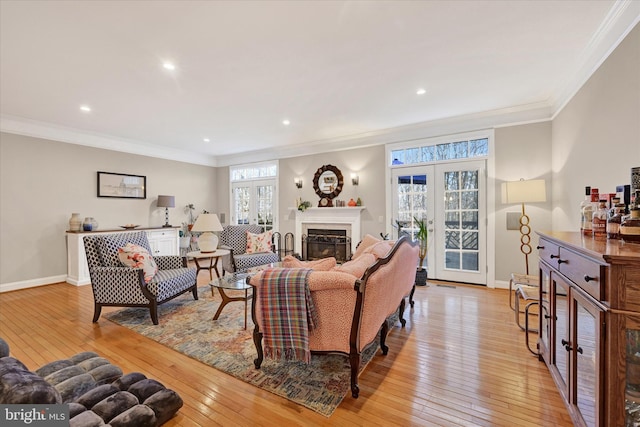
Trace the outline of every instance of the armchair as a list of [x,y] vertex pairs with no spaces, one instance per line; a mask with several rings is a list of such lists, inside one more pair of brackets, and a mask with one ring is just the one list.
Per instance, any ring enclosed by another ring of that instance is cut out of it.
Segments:
[[232,273],[238,271],[244,271],[250,268],[273,263],[280,262],[280,254],[273,252],[246,253],[247,247],[247,232],[255,234],[259,234],[264,232],[262,227],[258,225],[231,225],[225,226],[220,235],[220,248],[232,251],[229,256],[223,258],[223,272],[227,272]]
[[90,235],[83,238],[94,298],[94,312],[93,323],[97,322],[103,306],[148,307],[153,324],[158,325],[157,306],[182,294],[189,291],[193,292],[194,299],[198,299],[196,279],[196,269],[187,267],[186,259],[178,256],[157,256],[152,258],[157,265],[158,270],[149,281],[145,281],[145,274],[142,268],[136,268],[123,266],[118,257],[118,249],[129,243],[141,246],[151,253],[150,247],[145,231],[138,232],[96,235]]

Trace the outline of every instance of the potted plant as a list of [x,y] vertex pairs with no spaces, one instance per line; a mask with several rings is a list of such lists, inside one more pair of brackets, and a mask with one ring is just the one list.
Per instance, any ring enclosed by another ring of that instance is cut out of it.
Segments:
[[194,215],[195,207],[193,203],[191,203],[185,206],[185,212],[187,212],[189,216],[188,229],[190,231],[195,221]]
[[424,219],[417,219],[415,216],[414,219],[415,223],[418,228],[415,238],[419,244],[419,262],[418,267],[416,273],[415,286],[426,286],[427,278],[427,269],[423,268],[424,261],[427,255],[428,231],[427,225]]

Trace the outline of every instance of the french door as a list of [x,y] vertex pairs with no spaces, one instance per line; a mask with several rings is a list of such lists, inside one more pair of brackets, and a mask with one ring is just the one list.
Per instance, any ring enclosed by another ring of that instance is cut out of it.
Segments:
[[415,237],[417,230],[415,219],[426,219],[429,233],[426,265],[429,278],[486,285],[487,278],[486,257],[486,196],[485,161],[468,161],[452,163],[394,168],[392,172],[393,217],[397,232]]
[[277,218],[276,188],[274,179],[268,179],[266,180],[244,181],[232,183],[232,192],[231,196],[232,200],[232,224],[257,224],[262,226],[266,230],[274,229],[274,222]]

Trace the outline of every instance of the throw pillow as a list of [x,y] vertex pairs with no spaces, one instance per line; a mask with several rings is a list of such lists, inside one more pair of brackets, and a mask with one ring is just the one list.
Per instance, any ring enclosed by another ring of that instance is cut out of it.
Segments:
[[247,237],[247,241],[246,252],[244,252],[248,254],[266,252],[272,252],[272,231],[270,230],[260,234],[255,234],[248,231],[246,233]]
[[158,268],[152,257],[146,249],[141,246],[131,243],[127,243],[125,246],[118,249],[118,258],[123,265],[134,268],[142,268],[144,273],[144,279],[146,283],[149,283],[157,272]]
[[381,239],[375,237],[369,234],[368,234],[364,236],[364,237],[360,242],[357,247],[352,259],[356,259],[357,258],[364,253],[365,250],[371,246],[381,241]]
[[336,257],[329,257],[316,260],[308,261],[302,261],[288,254],[282,261],[283,267],[288,268],[308,268],[312,269],[316,271],[328,271],[332,269],[336,266]]
[[373,254],[377,258],[383,258],[389,253],[393,246],[395,242],[390,241],[381,241],[369,247],[362,252],[365,253],[369,253]]
[[348,273],[358,278],[361,278],[367,268],[376,262],[376,258],[373,254],[369,253],[365,253],[358,257],[341,265],[337,266],[332,269],[334,271],[338,271]]

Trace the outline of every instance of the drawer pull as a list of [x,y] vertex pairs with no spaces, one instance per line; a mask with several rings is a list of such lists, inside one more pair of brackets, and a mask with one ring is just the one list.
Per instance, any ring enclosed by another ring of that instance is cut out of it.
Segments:
[[568,263],[568,261],[566,260],[558,259],[557,263],[560,264],[564,263]]
[[536,249],[541,250],[539,249],[543,249],[546,247],[538,245],[536,248]]
[[596,278],[586,275],[584,277],[585,282],[588,282],[596,280]]
[[579,346],[576,350],[578,353],[583,354],[583,349],[580,347]]
[[550,257],[552,259],[559,258],[559,255],[555,255],[551,254]]
[[561,342],[567,352],[571,351],[571,347],[569,346],[569,342],[563,339],[562,338]]

